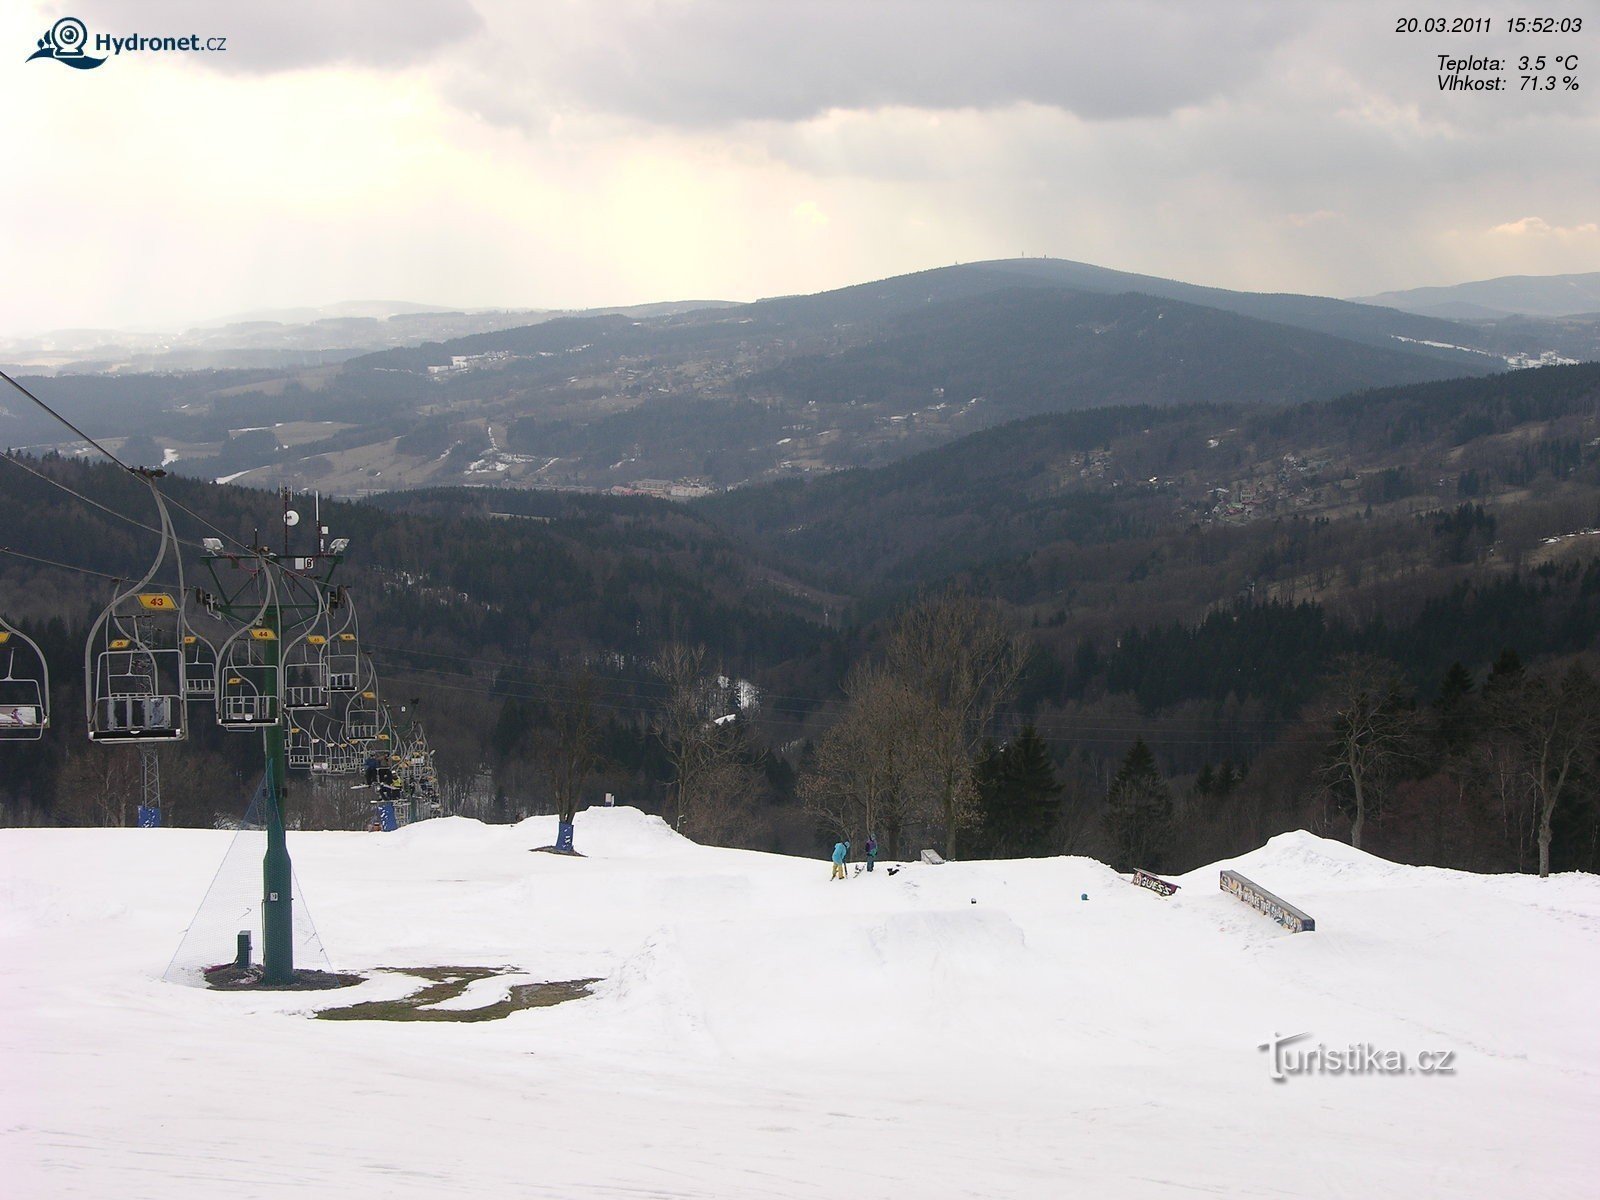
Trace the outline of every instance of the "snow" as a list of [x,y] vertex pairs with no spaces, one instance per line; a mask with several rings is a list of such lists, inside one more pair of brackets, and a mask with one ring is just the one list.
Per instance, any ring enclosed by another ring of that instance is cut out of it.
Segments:
[[[388,1197],[844,1197],[1589,1196],[1600,1161],[1600,1029],[1592,1015],[1600,968],[1600,878],[1571,874],[1543,880],[1399,866],[1305,833],[1281,835],[1251,853],[1175,878],[1183,890],[1165,900],[1083,857],[905,867],[830,883],[827,862],[697,846],[632,808],[591,808],[577,817],[578,858],[528,852],[555,841],[554,817],[497,827],[451,817],[384,834],[291,833],[295,870],[335,967],[371,976],[346,992],[219,994],[159,980],[233,835],[205,830],[0,830],[0,1191],[9,1197],[383,1196]],[[414,993],[420,981],[375,967],[503,967],[443,1007],[490,1005],[519,983],[599,977],[590,998],[479,1023],[314,1022],[314,1010]],[[1362,1042],[1405,1052],[1454,1050],[1454,1075],[1270,1077],[1263,1041],[1304,1030],[1332,1048]],[[1217,889],[1221,867],[1231,867],[1317,917],[1318,932],[1291,935]]]

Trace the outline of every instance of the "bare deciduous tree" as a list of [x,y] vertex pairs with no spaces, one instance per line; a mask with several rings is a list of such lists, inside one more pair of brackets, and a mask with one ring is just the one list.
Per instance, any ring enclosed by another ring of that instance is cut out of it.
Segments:
[[700,814],[719,779],[726,777],[721,768],[736,761],[741,755],[741,733],[736,712],[724,711],[724,694],[704,672],[705,647],[672,643],[664,647],[656,663],[656,674],[667,686],[667,694],[654,726],[674,768],[673,793],[677,828],[691,835],[697,833]]
[[1554,814],[1562,801],[1571,794],[1575,775],[1581,764],[1600,748],[1600,688],[1584,664],[1577,661],[1557,680],[1531,672],[1496,701],[1500,722],[1511,735],[1520,768],[1537,816],[1538,871],[1541,878],[1549,876]]
[[124,827],[131,824],[142,796],[142,771],[137,750],[131,747],[89,747],[70,755],[58,777],[55,811],[73,824]]
[[819,741],[813,765],[801,782],[800,793],[807,811],[840,836],[862,841],[865,833],[879,836],[891,858],[901,857],[901,840],[908,826],[933,815],[918,806],[937,793],[937,781],[922,751],[922,733],[931,714],[926,700],[882,668],[863,667],[853,671],[845,683],[848,702],[841,716]]
[[698,798],[691,819],[684,825],[684,832],[695,840],[706,844],[753,847],[759,843],[759,823],[756,810],[756,798],[762,794],[765,785],[759,771],[746,762],[730,760],[716,763],[701,778]]
[[579,666],[563,673],[549,704],[550,725],[537,740],[536,754],[544,769],[560,821],[570,824],[573,820],[581,791],[597,764],[600,729],[595,706],[596,685],[593,673],[585,667]]
[[1376,803],[1377,797],[1395,770],[1412,755],[1412,741],[1416,728],[1415,715],[1404,701],[1404,686],[1393,663],[1367,654],[1342,657],[1328,682],[1322,703],[1322,725],[1333,735],[1327,759],[1320,772],[1331,787],[1349,787],[1351,810],[1351,846],[1360,849],[1366,819]]
[[977,799],[973,768],[983,739],[1000,704],[1009,696],[1024,665],[1025,654],[993,606],[975,597],[952,592],[929,599],[902,614],[890,636],[886,654],[888,671],[928,705],[921,731],[922,752],[934,775],[936,808],[944,830],[944,853],[947,858],[956,854],[959,828],[970,819]]

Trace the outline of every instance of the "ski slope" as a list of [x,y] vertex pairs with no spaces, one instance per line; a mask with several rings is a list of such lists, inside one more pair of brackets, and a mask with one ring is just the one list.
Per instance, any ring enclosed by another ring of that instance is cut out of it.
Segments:
[[[309,1020],[316,1009],[403,995],[418,981],[386,972],[342,992],[222,994],[160,981],[232,835],[190,830],[0,830],[0,1196],[31,1198],[346,1197],[756,1198],[1593,1196],[1600,1122],[1600,878],[1488,876],[1398,866],[1300,832],[1178,879],[1184,890],[1166,900],[1083,858],[913,866],[830,883],[828,863],[696,846],[634,809],[591,809],[577,818],[578,859],[528,852],[555,840],[553,817],[499,827],[445,818],[386,834],[294,833],[289,841],[308,906],[336,967],[507,966],[518,974],[476,982],[447,1008],[491,1004],[513,981],[600,978],[591,997],[479,1024]],[[1404,1053],[1453,1051],[1454,1074],[1271,1076],[1267,1038],[1303,1032],[1332,1048],[1361,1042]],[[1230,866],[1316,916],[1318,931],[1292,936],[1217,889],[1217,869]]]

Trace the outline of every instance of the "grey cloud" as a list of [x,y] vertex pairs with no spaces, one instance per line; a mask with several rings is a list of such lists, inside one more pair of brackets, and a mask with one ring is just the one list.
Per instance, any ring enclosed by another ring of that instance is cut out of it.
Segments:
[[222,72],[260,74],[339,64],[397,68],[428,60],[446,48],[483,30],[482,18],[469,0],[430,0],[426,3],[405,5],[379,0],[276,0],[245,5],[221,5],[203,0],[79,0],[71,10],[88,24],[91,33],[227,37],[226,51],[191,55],[193,64]]
[[[1026,102],[1059,108],[1089,119],[1153,116],[1201,103],[1254,76],[1273,50],[1300,25],[1286,5],[1131,0],[1116,4],[1041,3],[1030,0],[884,0],[868,3],[714,0],[667,4],[628,0],[603,6],[485,4],[494,70],[462,83],[462,92],[502,119],[511,111],[572,108],[679,126],[719,126],[748,120],[797,121],[831,110],[901,106],[926,109],[995,108]],[[1227,60],[1206,52],[1219,29],[1226,29]],[[489,92],[498,86],[523,99],[519,106]]]

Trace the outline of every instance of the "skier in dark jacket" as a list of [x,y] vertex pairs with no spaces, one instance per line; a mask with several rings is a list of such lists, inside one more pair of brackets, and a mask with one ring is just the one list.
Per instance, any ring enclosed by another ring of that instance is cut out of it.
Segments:
[[875,862],[879,852],[878,844],[874,835],[869,835],[865,845],[866,863],[866,869],[869,873],[873,871]]

